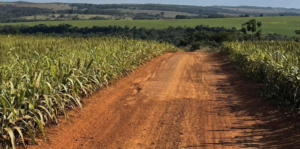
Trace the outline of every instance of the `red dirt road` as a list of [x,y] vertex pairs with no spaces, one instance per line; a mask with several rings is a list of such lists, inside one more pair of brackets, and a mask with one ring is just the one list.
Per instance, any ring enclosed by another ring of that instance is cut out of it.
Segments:
[[300,144],[299,132],[290,121],[289,117],[281,115],[279,111],[266,101],[261,100],[258,89],[254,84],[237,74],[230,66],[224,57],[217,53],[210,54],[206,53],[168,53],[142,66],[130,76],[117,81],[108,88],[101,90],[86,100],[83,113],[78,110],[69,112],[70,118],[66,121],[62,119],[59,126],[53,126],[47,129],[47,136],[50,141],[39,141],[40,145],[32,146],[28,148],[47,149],[134,149],[154,148],[158,149],[181,148],[205,148],[209,149],[238,148],[299,148]]

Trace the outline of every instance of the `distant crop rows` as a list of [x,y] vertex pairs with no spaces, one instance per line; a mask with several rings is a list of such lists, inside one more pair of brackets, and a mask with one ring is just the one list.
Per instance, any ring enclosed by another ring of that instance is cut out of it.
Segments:
[[177,49],[173,46],[168,44],[149,41],[132,40],[116,38],[90,38],[86,39],[80,38],[59,38],[31,36],[0,36],[0,122],[1,126],[0,133],[0,142],[7,142],[1,147],[6,147],[10,146],[16,149],[16,142],[22,143],[29,138],[35,144],[36,133],[40,132],[45,137],[44,126],[58,123],[58,115],[67,115],[66,111],[77,106],[82,107],[82,97],[88,96],[103,86],[107,85],[111,80],[116,79],[136,69],[138,65],[168,51],[176,51]]

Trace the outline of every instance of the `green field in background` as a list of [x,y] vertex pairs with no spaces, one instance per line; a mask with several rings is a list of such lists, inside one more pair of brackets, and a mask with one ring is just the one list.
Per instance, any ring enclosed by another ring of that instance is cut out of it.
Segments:
[[[253,18],[252,16],[247,18],[223,18],[203,19],[199,19],[169,20],[90,20],[68,21],[48,21],[32,22],[10,23],[0,23],[1,26],[6,25],[20,25],[22,24],[31,26],[39,24],[56,25],[64,23],[66,24],[70,24],[74,26],[82,27],[103,26],[115,25],[124,27],[125,26],[133,27],[134,26],[138,27],[153,28],[165,28],[171,26],[175,27],[180,26],[184,27],[185,26],[189,27],[193,27],[197,25],[208,25],[211,27],[222,27],[230,28],[235,27],[240,30],[241,24]],[[279,16],[275,17],[255,17],[255,19],[263,23],[263,34],[274,33],[285,35],[295,35],[294,31],[300,29],[300,17],[294,16],[295,17],[289,16]]]

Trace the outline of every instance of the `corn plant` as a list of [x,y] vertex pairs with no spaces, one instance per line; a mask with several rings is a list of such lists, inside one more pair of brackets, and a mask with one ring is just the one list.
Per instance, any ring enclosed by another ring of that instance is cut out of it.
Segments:
[[137,66],[165,52],[178,50],[174,46],[164,43],[160,43],[152,41],[146,41],[115,38],[90,38],[86,39],[80,38],[63,38],[45,37],[23,36],[0,36],[0,122],[1,126],[0,131],[0,142],[7,148],[16,148],[16,143],[26,144],[24,140],[29,139],[35,143],[37,133],[41,134],[45,137],[44,127],[53,124],[57,124],[59,115],[67,116],[67,110],[72,109],[78,106],[82,109],[82,97],[86,97],[102,87],[108,85],[111,80],[119,78],[137,68]]
[[238,42],[224,43],[220,52],[230,54],[229,57],[231,61],[236,67],[244,72],[248,76],[261,83],[263,88],[262,95],[266,97],[272,101],[283,107],[287,107],[293,111],[300,111],[300,73],[299,75],[300,62],[298,57],[300,56],[300,43],[292,41],[287,42],[285,41],[255,41],[251,42],[248,41],[244,42]]

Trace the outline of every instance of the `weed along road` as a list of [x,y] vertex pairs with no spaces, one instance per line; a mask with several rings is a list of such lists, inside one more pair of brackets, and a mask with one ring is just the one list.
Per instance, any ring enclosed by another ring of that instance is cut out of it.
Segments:
[[267,101],[261,99],[258,86],[236,72],[227,61],[225,57],[217,53],[186,53],[180,52],[176,53],[168,53],[153,60],[140,67],[129,76],[114,82],[107,88],[101,90],[85,100],[83,113],[79,109],[70,111],[68,120],[60,119],[60,125],[47,128],[47,141],[39,140],[39,144],[28,148],[46,149],[132,149],[155,148],[159,149],[180,148],[205,148],[209,149],[236,148],[296,148],[300,146],[299,134],[290,122],[289,117],[282,116],[276,108]]

